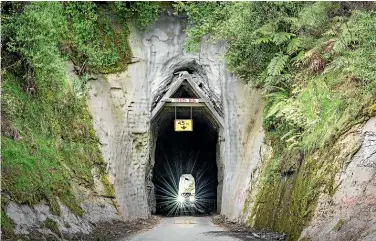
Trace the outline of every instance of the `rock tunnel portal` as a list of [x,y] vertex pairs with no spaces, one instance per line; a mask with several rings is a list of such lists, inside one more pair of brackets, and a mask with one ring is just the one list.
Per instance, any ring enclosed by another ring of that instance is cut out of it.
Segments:
[[[221,200],[221,174],[219,150],[220,148],[218,140],[221,127],[221,123],[216,120],[218,114],[213,112],[213,108],[207,103],[207,99],[200,93],[192,79],[183,78],[175,87],[171,85],[170,89],[161,101],[158,111],[155,112],[155,116],[152,121],[152,133],[153,147],[151,151],[153,156],[152,180],[154,187],[154,195],[155,213],[164,215],[208,214],[219,211]],[[195,180],[195,192],[194,205],[188,207],[184,205],[178,200],[179,184],[179,179],[184,174],[191,174]],[[192,119],[193,125],[193,131],[176,131],[174,127],[174,121],[177,119]],[[189,100],[195,101],[189,104]]]

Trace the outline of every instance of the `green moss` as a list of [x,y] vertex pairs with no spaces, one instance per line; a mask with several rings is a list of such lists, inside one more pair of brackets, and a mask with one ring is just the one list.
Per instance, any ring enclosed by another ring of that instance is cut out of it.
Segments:
[[88,2],[84,3],[76,2],[72,2],[65,5],[65,11],[67,18],[69,29],[68,34],[70,39],[65,43],[73,50],[70,57],[75,64],[81,67],[80,75],[90,72],[113,73],[123,71],[126,67],[131,58],[131,53],[127,38],[129,34],[127,21],[120,17],[116,16],[111,8],[112,3],[99,6],[94,3]]
[[272,182],[276,179],[274,178],[278,178],[278,174],[280,169],[280,158],[278,157],[274,158],[268,163],[268,164],[265,171],[265,178],[267,182]]
[[335,226],[334,225],[333,231],[338,232],[342,227],[344,223],[344,220],[340,219]]
[[[251,226],[253,219],[255,228],[268,228],[274,231],[288,234],[290,240],[298,240],[303,229],[310,221],[314,213],[320,192],[333,193],[334,177],[338,170],[344,160],[335,158],[341,150],[333,148],[327,153],[315,153],[315,155],[305,157],[298,171],[289,176],[282,177],[277,169],[272,175],[265,170],[262,176],[266,177],[273,175],[272,179],[266,179],[258,195],[251,215],[248,221]],[[273,163],[276,158],[272,158],[269,163]]]
[[49,229],[60,237],[62,237],[62,235],[58,227],[58,225],[56,221],[49,218],[47,218],[44,222],[44,226]]
[[[89,188],[93,186],[93,179],[90,171],[93,165],[104,168],[103,159],[99,150],[88,110],[84,100],[76,97],[68,86],[64,87],[61,92],[52,95],[50,90],[45,90],[42,96],[33,96],[23,91],[21,86],[22,80],[8,72],[3,75],[3,92],[6,96],[2,107],[9,113],[8,118],[12,121],[13,127],[19,134],[19,138],[2,136],[2,191],[9,194],[12,199],[19,203],[36,204],[43,200],[48,203],[53,213],[60,215],[60,210],[56,198],[57,197],[76,214],[82,215],[83,211],[78,205],[71,188],[71,180]],[[20,111],[11,113],[9,103],[13,103]]]
[[14,224],[12,221],[6,214],[2,209],[1,212],[1,223],[2,239],[6,240],[10,240],[13,241],[18,240],[17,237],[14,232]]
[[50,210],[52,214],[60,216],[61,215],[61,211],[60,206],[57,200],[57,197],[55,196],[49,196],[48,199],[48,204],[50,208]]
[[263,185],[262,189],[257,199],[253,215],[255,215],[255,228],[270,228],[275,231],[286,233],[288,234],[290,240],[296,240],[299,236],[304,226],[309,219],[312,211],[312,204],[314,207],[315,195],[312,182],[314,179],[308,174],[299,173],[289,177],[288,178],[276,179]]
[[299,170],[302,160],[303,162],[304,154],[300,150],[295,148],[295,149],[290,150],[285,152],[282,156],[281,158],[280,171],[283,175],[289,175],[289,174],[297,172]]
[[109,197],[115,198],[115,190],[113,186],[109,181],[107,175],[104,173],[102,173],[101,178],[102,183],[104,186],[106,193]]
[[1,195],[1,217],[0,215],[1,223],[1,230],[2,238],[5,240],[12,240],[10,241],[18,240],[14,232],[14,224],[12,220],[6,215],[5,208],[9,200],[8,196],[6,195]]
[[82,209],[74,195],[70,193],[68,193],[68,195],[60,197],[61,202],[70,209],[71,212],[78,216],[82,216],[84,214],[84,210]]
[[376,104],[374,104],[370,105],[367,109],[368,115],[372,117],[372,116],[376,116]]

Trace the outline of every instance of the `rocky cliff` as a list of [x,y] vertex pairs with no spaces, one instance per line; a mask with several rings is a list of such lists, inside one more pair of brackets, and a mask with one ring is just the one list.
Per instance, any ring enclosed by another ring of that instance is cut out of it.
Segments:
[[158,21],[151,26],[149,31],[144,33],[132,28],[129,41],[133,54],[132,62],[128,66],[128,70],[122,73],[104,76],[95,81],[89,82],[90,92],[88,104],[93,116],[94,126],[99,137],[104,158],[108,164],[111,177],[116,189],[117,200],[121,210],[126,219],[133,219],[139,217],[148,217],[153,209],[153,197],[152,169],[154,164],[153,155],[153,133],[150,128],[151,111],[159,101],[176,77],[176,73],[183,71],[188,71],[219,112],[223,114],[225,127],[221,130],[218,165],[222,174],[218,176],[219,189],[223,189],[219,205],[221,212],[236,220],[242,208],[245,198],[250,176],[256,162],[263,136],[261,126],[262,103],[260,94],[257,90],[245,84],[226,71],[224,62],[219,60],[225,46],[221,44],[214,45],[207,43],[203,40],[200,52],[195,54],[185,52],[184,47],[186,36],[184,31],[186,22],[185,18],[177,17],[167,10]]

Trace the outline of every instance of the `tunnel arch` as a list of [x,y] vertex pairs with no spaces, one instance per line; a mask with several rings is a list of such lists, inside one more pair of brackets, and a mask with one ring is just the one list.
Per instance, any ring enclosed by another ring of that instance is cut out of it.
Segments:
[[[176,201],[174,195],[177,194],[179,177],[183,174],[192,174],[196,181],[196,211],[200,213],[219,212],[222,198],[223,164],[219,153],[221,141],[219,141],[223,128],[223,120],[216,110],[211,102],[200,89],[199,85],[194,82],[189,72],[185,71],[179,73],[179,77],[175,82],[171,84],[168,90],[153,109],[151,117],[151,144],[150,157],[152,182],[154,186],[149,198],[149,206],[154,207],[152,211],[157,213],[171,215],[182,214],[181,210],[176,210]],[[174,118],[193,119],[193,132],[175,132],[174,127]],[[178,99],[183,102],[175,102]],[[193,100],[195,102],[184,102]]]
[[[169,89],[161,99],[156,105],[152,112],[151,117],[152,122],[160,116],[159,114],[166,105],[166,101],[167,103],[171,97],[174,97],[174,95],[180,88],[184,87],[188,87],[195,96],[196,98],[200,98],[202,101],[202,107],[205,107],[205,113],[207,113],[210,118],[211,122],[218,128],[223,128],[224,124],[223,119],[220,115],[216,110],[211,102],[200,89],[199,85],[195,83],[192,79],[191,75],[188,72],[184,71],[179,74],[179,78],[176,82],[172,83]],[[183,97],[178,97],[181,98]]]

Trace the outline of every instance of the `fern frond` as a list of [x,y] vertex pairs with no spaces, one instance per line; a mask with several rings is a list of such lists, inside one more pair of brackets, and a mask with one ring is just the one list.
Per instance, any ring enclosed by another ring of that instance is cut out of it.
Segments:
[[298,67],[299,67],[304,64],[303,62],[305,58],[305,55],[304,50],[301,50],[295,57],[291,59],[292,61],[293,66]]
[[258,44],[263,44],[268,43],[272,41],[272,37],[264,37],[260,38],[254,41],[256,42],[253,43]]
[[277,45],[279,45],[285,42],[291,38],[292,37],[296,36],[295,34],[284,32],[278,32],[273,35],[273,39],[272,41]]
[[336,31],[335,33],[333,29],[331,29],[327,31],[322,34],[322,36],[336,36]]
[[284,68],[288,59],[288,55],[283,55],[282,53],[278,53],[277,56],[272,59],[267,68],[267,71],[268,75],[273,76],[279,75]]
[[298,38],[293,38],[290,42],[287,47],[287,52],[288,54],[292,54],[296,52],[301,46],[301,40]]
[[296,130],[292,129],[290,130],[279,139],[282,141],[283,141],[287,138],[289,138],[292,133],[293,135],[295,131]]
[[295,142],[293,143],[292,144],[288,146],[287,150],[290,151],[295,147],[300,145],[299,144],[298,142]]
[[257,30],[256,29],[256,33],[258,33],[265,36],[265,35],[267,36],[273,34],[275,31],[275,26],[273,24],[269,23],[268,23],[266,24],[265,24],[260,28]]

